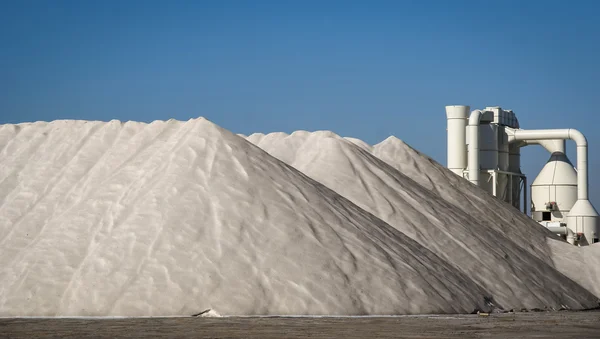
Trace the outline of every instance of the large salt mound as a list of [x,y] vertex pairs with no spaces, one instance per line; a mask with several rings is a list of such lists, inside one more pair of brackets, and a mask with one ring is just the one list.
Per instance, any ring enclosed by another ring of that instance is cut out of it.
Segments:
[[[392,314],[466,312],[486,307],[483,300],[491,294],[458,269],[376,217],[241,138],[205,120],[199,119],[186,122],[171,121],[146,124],[139,123],[63,121],[0,126],[0,316],[50,315],[187,315],[212,307],[222,314]],[[556,296],[541,299],[549,305],[564,303],[576,308],[585,305],[586,291],[557,275],[541,261],[523,257],[541,279],[551,276],[557,280],[542,284]]]
[[[596,298],[570,279],[555,269],[547,242],[553,235],[515,209],[495,199],[411,148],[397,138],[391,137],[373,147],[359,140],[340,137],[330,132],[313,132],[298,131],[290,135],[280,133],[250,135],[248,140],[344,196],[362,208],[374,214],[454,265],[488,291],[497,304],[505,308],[531,308],[558,307],[562,305],[591,307],[596,306]],[[561,247],[558,253],[575,248],[563,242],[555,245]]]

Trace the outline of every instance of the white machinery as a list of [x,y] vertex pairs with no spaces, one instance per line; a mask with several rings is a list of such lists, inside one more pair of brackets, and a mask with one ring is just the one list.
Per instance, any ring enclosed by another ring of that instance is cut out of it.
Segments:
[[[587,140],[579,131],[572,129],[528,130],[520,129],[517,117],[512,111],[494,107],[471,111],[469,106],[446,106],[448,147],[447,151],[448,159],[447,167],[456,174],[466,179],[502,200],[520,209],[520,197],[523,192],[523,209],[526,213],[527,199],[527,179],[520,169],[520,147],[532,145],[541,145],[552,155],[540,173],[531,185],[531,217],[572,244],[586,245],[598,242],[600,231],[600,217],[589,201],[588,190],[588,157]],[[577,171],[566,156],[565,142],[568,139],[575,141],[577,148]]]

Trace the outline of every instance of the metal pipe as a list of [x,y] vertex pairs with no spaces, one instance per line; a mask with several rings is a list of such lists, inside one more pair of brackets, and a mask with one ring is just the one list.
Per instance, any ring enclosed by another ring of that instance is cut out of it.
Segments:
[[553,226],[549,227],[545,227],[553,233],[562,235],[566,235],[567,241],[570,244],[574,245],[575,243],[575,236],[572,230],[569,228],[565,226],[555,227],[557,226],[551,227]]
[[527,184],[527,180],[526,176],[524,176],[522,177],[523,183],[523,202],[524,208],[523,212],[526,216],[527,214],[527,191],[528,189]]
[[513,177],[511,176],[509,176],[508,179],[509,183],[508,190],[508,195],[510,203],[510,204],[514,206],[513,201],[513,180],[512,182]]
[[525,177],[525,174],[512,172],[499,170],[492,170],[488,169],[487,172],[490,173],[496,172],[497,173],[509,175],[521,177]]
[[554,140],[525,140],[521,141],[523,146],[535,145],[539,145],[543,147],[551,154],[556,153],[554,152],[566,153],[565,140],[563,139],[556,139]]
[[470,114],[468,126],[469,134],[468,159],[469,181],[475,185],[479,186],[480,171],[479,152],[479,127],[483,111],[479,110],[474,110]]
[[560,129],[538,130],[514,130],[514,134],[509,139],[510,143],[518,141],[550,140],[557,139],[570,139],[576,142],[577,148],[577,180],[578,200],[589,200],[588,187],[588,152],[587,141],[584,135],[580,132],[574,129]]

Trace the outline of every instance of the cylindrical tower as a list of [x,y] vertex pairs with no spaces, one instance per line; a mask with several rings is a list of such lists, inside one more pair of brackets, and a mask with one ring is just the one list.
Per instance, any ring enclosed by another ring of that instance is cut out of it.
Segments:
[[571,163],[565,154],[561,152],[554,152],[539,174],[531,185],[531,209],[532,219],[539,222],[545,221],[560,222],[564,222],[567,215],[577,200],[577,174]]
[[566,218],[567,226],[576,233],[584,236],[579,239],[579,245],[587,245],[600,242],[600,217],[598,213],[588,200],[579,199],[573,206]]
[[[509,146],[508,137],[506,133],[506,126],[502,125],[498,125],[498,170],[505,172],[510,172],[512,167],[514,167],[515,163],[511,168],[509,153]],[[508,195],[509,191],[508,187],[509,183],[509,178],[510,176],[504,173],[499,173],[497,176],[497,197],[507,202],[509,201]],[[501,123],[504,123],[508,120],[503,116],[501,116]]]
[[450,106],[446,106],[447,122],[447,167],[456,174],[463,177],[463,172],[467,167],[466,129],[470,108],[469,106],[459,105],[454,105]]
[[488,180],[490,177],[489,171],[493,171],[498,169],[498,125],[494,123],[486,122],[479,125],[479,150],[480,168],[481,172],[479,177],[484,179],[480,179],[479,186],[491,194],[493,194],[493,184],[492,180]]
[[[507,188],[508,190],[505,201],[513,203],[511,204],[518,209],[520,209],[520,178],[516,176],[512,176],[508,181]],[[517,145],[511,144],[509,147],[509,172],[516,173],[522,173],[520,168],[521,166],[521,160],[520,149]],[[528,188],[525,187],[522,189],[526,190]]]

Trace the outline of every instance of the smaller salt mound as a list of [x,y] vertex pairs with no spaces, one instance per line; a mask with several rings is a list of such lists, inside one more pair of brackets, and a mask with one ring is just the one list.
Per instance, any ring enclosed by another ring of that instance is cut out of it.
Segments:
[[[440,256],[472,278],[492,295],[497,305],[506,308],[539,308],[550,307],[559,308],[564,305],[578,309],[594,306],[594,296],[554,268],[545,240],[550,234],[514,209],[490,196],[467,190],[462,190],[446,183],[458,183],[446,177],[448,170],[436,166],[432,160],[421,155],[394,136],[371,148],[360,142],[344,139],[330,132],[316,132],[299,136],[276,134],[248,140],[258,140],[257,145],[344,196],[362,208],[374,214]],[[532,239],[524,248],[520,237],[515,238],[514,234],[527,235]],[[396,165],[399,170],[384,162],[380,158]],[[469,208],[478,203],[479,208]],[[526,248],[536,244],[534,249]]]
[[528,217],[505,203],[497,199],[481,189],[462,179],[434,160],[414,149],[396,137],[392,136],[373,147],[373,155],[382,160],[398,171],[457,208],[477,220],[483,227],[475,225],[471,232],[476,235],[487,229],[496,229],[514,239],[513,235],[519,235],[517,239],[527,239],[527,241],[515,241],[516,245],[547,263],[551,263],[546,244],[546,239],[549,233]]
[[566,244],[562,241],[555,239],[548,239],[549,246],[552,250],[552,254],[553,261],[557,269],[596,295],[600,303],[600,245],[595,244],[590,246],[578,247]]
[[525,215],[457,176],[435,161],[419,152],[395,137],[390,137],[381,143],[373,147],[374,154],[401,172],[429,189],[433,190],[446,201],[469,213],[482,222],[496,227],[500,226],[503,233],[517,237],[527,241],[515,241],[516,244],[558,270],[565,275],[600,298],[600,268],[600,258],[599,245],[580,247],[575,247],[563,241],[557,241],[556,237]]

